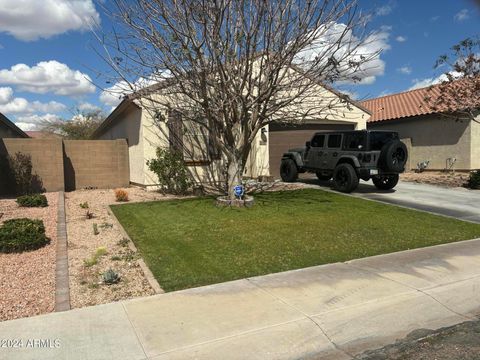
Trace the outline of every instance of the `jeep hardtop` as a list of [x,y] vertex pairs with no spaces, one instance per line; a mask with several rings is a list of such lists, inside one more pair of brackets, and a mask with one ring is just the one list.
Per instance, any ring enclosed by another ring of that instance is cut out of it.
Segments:
[[299,173],[310,172],[315,173],[320,180],[328,180],[333,179],[333,186],[336,190],[347,193],[356,189],[359,183],[359,179],[368,180],[372,179],[375,186],[380,189],[385,190],[394,188],[398,182],[400,173],[404,172],[408,154],[406,146],[399,139],[398,133],[390,131],[359,130],[361,131],[354,131],[316,132],[310,141],[307,141],[304,147],[291,149],[284,153],[281,160],[280,173],[282,180],[286,182],[293,182],[297,180]]

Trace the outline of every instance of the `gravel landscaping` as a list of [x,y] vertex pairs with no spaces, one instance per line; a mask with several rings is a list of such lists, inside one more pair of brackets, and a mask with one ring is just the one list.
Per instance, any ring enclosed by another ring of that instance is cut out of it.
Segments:
[[[77,308],[111,302],[141,296],[152,295],[154,293],[137,261],[140,257],[128,247],[120,230],[109,212],[108,205],[116,204],[114,190],[79,190],[66,193],[66,205],[70,290],[71,308]],[[151,192],[138,188],[126,188],[131,203],[147,201],[162,200],[171,198],[155,192]],[[110,269],[113,270],[120,275],[120,280],[117,284],[105,285],[102,280],[102,274]],[[87,211],[93,214],[93,218],[87,219]],[[98,235],[94,235],[94,224],[96,224]]]
[[23,208],[18,206],[14,199],[0,199],[0,224],[9,219],[20,218],[40,219],[44,221],[46,235],[52,240],[49,244],[37,250],[18,253],[0,254],[0,321],[8,320],[53,312],[55,303],[55,269],[57,225],[57,209],[58,193],[46,193],[49,206],[42,208]]
[[403,181],[421,183],[444,186],[449,187],[464,187],[467,182],[469,177],[469,173],[465,172],[450,172],[430,171],[426,171],[421,173],[410,172],[404,173],[400,175],[400,179]]

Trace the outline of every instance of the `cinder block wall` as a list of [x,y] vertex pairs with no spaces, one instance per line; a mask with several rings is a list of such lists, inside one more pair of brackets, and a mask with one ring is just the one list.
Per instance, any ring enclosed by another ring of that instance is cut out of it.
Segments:
[[65,173],[65,190],[67,191],[89,187],[104,188],[108,188],[125,187],[129,185],[129,170],[128,147],[126,140],[122,139],[118,140],[66,140],[63,142],[65,159],[64,163]]
[[48,139],[0,139],[0,155],[13,155],[18,152],[31,155],[33,170],[41,179],[46,191],[58,191],[62,190],[69,191],[88,187],[103,188],[127,187],[129,183],[129,165],[128,148],[126,140],[74,140]]
[[32,160],[33,172],[37,174],[41,179],[43,183],[43,187],[48,191],[57,191],[64,190],[64,171],[63,164],[62,139],[33,139],[7,138],[5,139],[0,139],[0,154],[6,155],[7,154],[12,156],[19,152],[30,155]]

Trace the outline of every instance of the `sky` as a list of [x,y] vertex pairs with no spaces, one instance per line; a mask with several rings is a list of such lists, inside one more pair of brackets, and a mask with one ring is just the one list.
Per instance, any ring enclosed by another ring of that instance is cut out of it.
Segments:
[[[97,34],[110,31],[114,25],[103,12],[103,6],[109,6],[109,0],[0,0],[0,111],[24,130],[35,130],[43,120],[70,119],[76,111],[88,111],[100,109],[108,115],[119,101],[118,95],[104,90],[114,86],[98,74],[108,72],[108,66],[93,49],[99,46],[92,27]],[[369,51],[381,51],[373,66],[358,84],[336,84],[339,89],[346,92],[354,99],[361,100],[400,92],[429,85],[437,81],[442,72],[432,67],[440,54],[448,53],[450,47],[465,38],[479,35],[480,13],[480,1],[466,0],[358,0],[361,11],[370,14],[369,30],[376,32],[369,45]]]

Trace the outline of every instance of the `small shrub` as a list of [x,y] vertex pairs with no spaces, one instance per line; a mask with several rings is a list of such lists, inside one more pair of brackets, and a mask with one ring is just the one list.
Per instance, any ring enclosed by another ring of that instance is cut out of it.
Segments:
[[86,267],[90,267],[96,265],[98,262],[98,258],[94,257],[92,257],[90,258],[84,259],[84,266]]
[[125,202],[129,201],[128,194],[128,192],[122,189],[117,189],[113,192],[115,193],[116,201],[119,202]]
[[97,248],[94,254],[91,258],[84,259],[84,265],[85,267],[89,267],[93,266],[97,264],[99,259],[103,256],[107,254],[107,249],[104,247],[100,247],[98,248]]
[[99,235],[98,227],[97,223],[93,223],[92,228],[93,226],[93,231],[94,235]]
[[129,242],[129,239],[124,237],[125,238],[123,238],[117,242],[118,245],[123,247],[127,247]]
[[113,255],[110,259],[110,260],[115,261],[120,261],[122,258],[120,256],[116,255],[114,257]]
[[85,215],[87,219],[91,219],[94,218],[94,213],[89,211],[88,209]]
[[80,203],[79,206],[83,209],[88,209],[89,207],[89,206],[88,202],[83,202],[85,203]]
[[48,206],[48,202],[46,196],[42,194],[34,194],[30,195],[24,195],[17,198],[16,202],[22,207],[46,207]]
[[106,247],[98,247],[94,255],[95,257],[99,258],[107,254],[107,251]]
[[177,151],[173,151],[169,149],[157,148],[156,153],[156,159],[147,160],[147,165],[150,171],[156,174],[162,191],[165,193],[178,194],[185,194],[192,184],[191,176],[186,165],[185,164],[182,153]]
[[468,187],[472,189],[480,189],[480,170],[477,170],[470,172],[470,175],[467,184]]
[[29,194],[44,191],[42,180],[41,181],[40,177],[32,172],[33,169],[31,157],[29,154],[25,154],[18,152],[13,156],[8,156],[8,163],[10,175],[12,176],[15,189],[18,194]]
[[51,241],[46,236],[43,221],[24,218],[6,220],[0,228],[0,252],[7,253],[28,251],[37,249],[46,245]]
[[118,273],[111,269],[110,269],[105,272],[102,275],[104,283],[108,285],[114,284],[119,282],[120,281],[120,277]]

